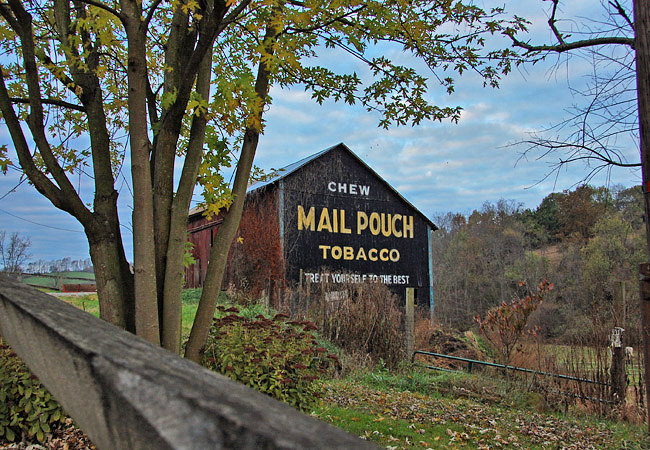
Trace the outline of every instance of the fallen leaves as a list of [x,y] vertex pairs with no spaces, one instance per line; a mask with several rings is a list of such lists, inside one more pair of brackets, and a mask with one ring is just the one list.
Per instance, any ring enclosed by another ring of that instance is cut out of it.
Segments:
[[334,381],[326,385],[325,404],[343,408],[347,411],[368,415],[367,425],[373,429],[363,434],[365,438],[382,444],[388,448],[398,449],[410,447],[427,448],[569,448],[619,448],[614,431],[603,422],[596,422],[586,426],[574,419],[558,417],[502,405],[483,404],[472,398],[439,398],[407,391],[399,391],[391,388],[375,389],[350,379]]

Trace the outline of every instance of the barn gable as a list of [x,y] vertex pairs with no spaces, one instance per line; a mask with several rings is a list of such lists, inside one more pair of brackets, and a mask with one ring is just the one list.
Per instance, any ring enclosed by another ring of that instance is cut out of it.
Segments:
[[[387,191],[393,195],[416,213],[435,231],[438,227],[432,222],[387,182],[343,143],[333,146],[309,156],[278,170],[275,175],[264,181],[257,182],[248,187],[247,193],[252,193],[274,185],[284,179],[291,178],[295,172],[301,172],[305,170],[313,171],[315,169],[309,167],[314,161],[321,160],[317,167],[333,174],[336,171],[343,173],[345,165],[353,166],[358,164],[357,172],[366,171],[373,176],[375,180],[384,185]],[[324,161],[321,159],[325,157]]]

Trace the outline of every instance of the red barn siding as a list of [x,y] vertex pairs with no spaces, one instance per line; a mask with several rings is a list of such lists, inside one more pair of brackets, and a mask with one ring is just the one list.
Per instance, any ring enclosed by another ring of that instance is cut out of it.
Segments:
[[280,237],[277,192],[276,188],[259,193],[252,193],[247,199],[237,236],[230,251],[226,275],[227,286],[246,291],[251,296],[259,296],[263,290],[270,292],[279,282],[283,287],[286,273]]
[[[223,283],[224,288],[231,287],[244,290],[251,295],[256,296],[264,290],[269,290],[277,286],[284,286],[286,272],[281,243],[276,189],[271,189],[254,193],[247,198],[237,236],[231,247]],[[196,262],[186,269],[186,287],[201,287],[205,279],[210,252],[215,233],[224,216],[219,215],[209,220],[200,212],[190,215],[188,224],[189,240],[193,245],[192,254]]]
[[214,235],[219,224],[223,221],[223,217],[219,215],[209,220],[199,212],[190,216],[188,224],[189,240],[193,245],[192,254],[196,263],[185,269],[186,281],[186,287],[202,287],[207,270],[207,265]]

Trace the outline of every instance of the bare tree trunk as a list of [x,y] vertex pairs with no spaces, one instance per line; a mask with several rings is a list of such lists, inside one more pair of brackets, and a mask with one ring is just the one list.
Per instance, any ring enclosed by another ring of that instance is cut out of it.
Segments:
[[[178,191],[172,202],[169,238],[165,264],[162,315],[162,327],[161,338],[163,347],[175,353],[180,353],[180,346],[182,323],[182,305],[181,301],[183,278],[183,258],[185,249],[188,212],[196,179],[202,158],[207,119],[204,113],[193,118],[189,142],[182,174],[179,182]],[[212,48],[206,54],[199,70],[196,89],[201,98],[208,99],[210,94],[210,84],[212,57]]]
[[[237,167],[232,191],[233,195],[233,201],[226,216],[217,231],[211,251],[206,277],[201,297],[185,353],[185,357],[199,363],[201,349],[205,345],[212,322],[218,296],[221,288],[229,251],[238,229],[244,206],[247,188],[260,133],[260,128],[248,126],[245,133],[240,157]],[[261,102],[258,114],[259,123],[258,127],[261,127],[263,113],[269,87],[269,71],[262,59],[259,64],[255,87],[255,91]],[[268,43],[272,41],[276,33],[272,26],[268,26],[265,37],[264,42]],[[269,45],[267,51],[272,55],[272,50]]]
[[133,237],[135,282],[134,286],[135,302],[135,318],[136,334],[157,345],[160,341],[155,262],[155,251],[153,221],[153,199],[151,173],[149,162],[150,145],[147,130],[146,94],[147,90],[145,36],[140,22],[141,12],[136,10],[140,8],[136,3],[128,0],[122,0],[121,4],[128,18],[126,25],[128,44],[128,87],[129,125],[131,153],[131,167],[133,183]]
[[129,270],[129,266],[124,254],[121,240],[116,240],[104,238],[97,240],[89,238],[91,259],[95,270],[95,275],[101,318],[119,327],[135,333],[135,327],[133,287],[133,276]]
[[212,321],[225,270],[230,247],[236,235],[243,210],[248,182],[253,161],[259,138],[259,131],[249,127],[245,134],[232,191],[234,198],[228,212],[216,233],[210,255],[206,277],[197,311],[185,353],[186,358],[198,362],[200,357],[200,351],[205,344]]
[[[642,167],[642,174],[645,210],[647,219],[650,209],[650,148],[647,148],[650,144],[650,45],[648,35],[650,31],[650,9],[644,1],[634,0],[636,68],[637,90],[640,137],[640,148]],[[646,219],[646,235],[649,259],[650,257],[650,221]]]
[[[649,261],[650,259],[650,154],[650,96],[650,44],[649,40],[650,26],[650,8],[647,2],[642,0],[634,0],[634,16],[637,90],[640,139],[640,148],[642,167],[642,186],[644,195],[646,234]],[[650,405],[650,348],[648,336],[650,332],[650,307],[646,306],[649,300],[642,290],[641,295],[642,332],[644,340],[645,377],[646,381],[646,405]],[[648,415],[646,419],[648,423],[648,429],[650,433],[650,407],[647,407]]]

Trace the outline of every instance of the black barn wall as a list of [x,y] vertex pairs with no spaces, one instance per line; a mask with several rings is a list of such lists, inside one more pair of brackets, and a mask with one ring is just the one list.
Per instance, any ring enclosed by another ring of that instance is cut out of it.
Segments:
[[400,197],[381,179],[341,145],[311,161],[282,179],[278,187],[282,198],[280,211],[284,253],[286,257],[288,280],[298,281],[302,275],[303,281],[320,282],[324,278],[335,282],[340,271],[353,272],[358,275],[349,281],[358,282],[375,280],[384,283],[403,298],[407,287],[415,287],[418,305],[428,308],[430,297],[429,244],[428,234],[432,224],[420,213]]

